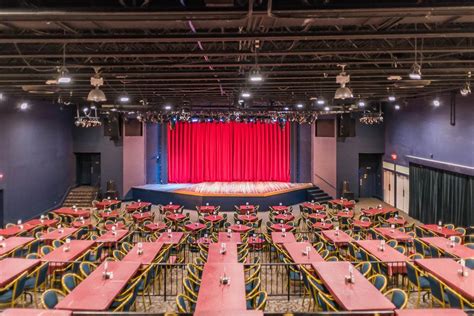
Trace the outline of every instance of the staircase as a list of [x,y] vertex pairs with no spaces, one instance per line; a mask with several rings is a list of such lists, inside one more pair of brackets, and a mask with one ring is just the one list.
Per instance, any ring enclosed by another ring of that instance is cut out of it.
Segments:
[[324,203],[325,203],[333,198],[332,197],[318,187],[316,186],[311,187],[313,188],[307,189],[307,200],[310,201],[314,200],[315,202]]
[[80,186],[71,190],[67,196],[63,204],[64,207],[72,207],[74,204],[78,207],[92,207],[92,202],[96,197],[98,192],[97,188],[90,186]]

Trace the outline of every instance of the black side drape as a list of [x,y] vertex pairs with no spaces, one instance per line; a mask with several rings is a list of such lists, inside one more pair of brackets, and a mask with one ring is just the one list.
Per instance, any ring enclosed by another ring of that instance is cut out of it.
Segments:
[[446,223],[452,223],[459,226],[469,226],[474,224],[474,178],[469,176],[436,169],[426,167],[410,163],[410,215],[424,223],[436,223],[439,221]]

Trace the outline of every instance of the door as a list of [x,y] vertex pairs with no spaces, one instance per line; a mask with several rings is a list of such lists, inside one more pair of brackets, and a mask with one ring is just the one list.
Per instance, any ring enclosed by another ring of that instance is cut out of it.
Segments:
[[384,170],[384,179],[383,183],[384,191],[384,202],[390,205],[394,206],[395,204],[395,200],[394,181],[395,183],[394,176],[394,172],[388,170]]
[[100,153],[76,153],[76,183],[79,185],[98,186],[100,183],[101,172],[100,157]]
[[403,174],[397,174],[396,181],[396,207],[406,213],[408,213],[409,203],[409,177]]
[[359,154],[359,197],[373,197],[382,198],[382,185],[381,168],[382,154]]

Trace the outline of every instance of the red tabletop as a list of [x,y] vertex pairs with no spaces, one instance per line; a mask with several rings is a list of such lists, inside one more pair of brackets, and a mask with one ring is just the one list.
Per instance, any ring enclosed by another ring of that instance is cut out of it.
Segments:
[[89,219],[83,221],[77,220],[73,222],[72,221],[72,226],[76,228],[88,227],[92,226],[93,222]]
[[314,229],[321,230],[329,230],[333,229],[333,225],[331,222],[331,224],[323,222],[317,222],[312,225],[312,226]]
[[90,212],[89,210],[79,209],[76,208],[76,209],[68,207],[63,207],[61,208],[53,211],[53,212],[59,215],[63,215],[77,217],[82,217],[86,218],[90,217]]
[[56,224],[56,220],[43,220],[44,224],[41,224],[39,219],[37,220],[32,220],[28,222],[24,223],[20,225],[15,225],[8,228],[0,229],[0,235],[5,237],[9,237],[17,235],[21,233],[29,231],[40,225],[44,225],[47,226],[46,224],[50,221],[55,221]]
[[206,226],[206,225],[202,223],[198,222],[194,222],[196,223],[192,223],[184,225],[184,226],[187,231],[191,231],[193,232],[201,230],[207,227]]
[[25,271],[29,271],[40,264],[40,260],[35,259],[15,258],[6,258],[1,260],[0,261],[0,287],[3,287],[20,275]]
[[443,308],[432,308],[428,309],[413,309],[395,310],[395,315],[398,316],[466,316],[467,314],[463,311],[459,309]]
[[169,220],[176,222],[184,220],[186,217],[187,216],[181,213],[173,213],[166,216]]
[[424,270],[429,272],[441,280],[471,302],[474,301],[474,275],[473,270],[468,268],[470,273],[467,277],[461,276],[457,271],[461,269],[461,265],[454,260],[449,258],[435,258],[431,259],[418,259],[414,262]]
[[273,211],[280,213],[283,213],[288,211],[288,206],[282,206],[278,205],[280,206],[272,206]]
[[204,220],[210,222],[214,223],[223,220],[223,216],[219,215],[208,215],[204,217]]
[[[226,310],[225,312],[225,316],[262,316],[264,315],[263,311],[257,310],[242,310],[238,309],[240,310]],[[222,314],[221,310],[216,310],[218,311],[212,311],[194,312],[193,316],[222,316]]]
[[96,239],[96,242],[101,243],[114,243],[118,242],[124,238],[129,232],[129,231],[125,229],[121,230],[119,229],[115,231],[115,236],[113,231],[108,231],[104,234],[100,236],[100,237]]
[[309,218],[310,218],[318,220],[323,220],[328,216],[324,213],[312,213],[307,215],[308,217]]
[[71,311],[51,310],[40,309],[20,308],[10,308],[5,310],[0,314],[3,316],[69,316],[73,315]]
[[122,260],[124,262],[138,262],[142,265],[146,265],[151,264],[158,255],[163,247],[163,243],[159,242],[142,242],[142,253],[140,254],[138,250],[138,243],[134,246]]
[[351,211],[347,212],[343,211],[339,211],[337,214],[337,217],[352,218],[354,215],[355,214]]
[[396,210],[397,209],[379,208],[374,208],[372,209],[366,209],[362,211],[363,214],[369,216],[374,216],[383,215],[387,214]]
[[229,230],[230,229],[235,232],[241,233],[245,233],[251,229],[252,228],[246,225],[238,224],[236,224],[234,225],[229,226]]
[[146,212],[136,213],[132,215],[132,216],[135,221],[139,221],[150,220],[153,218],[153,213],[150,211]]
[[121,201],[119,200],[102,200],[104,201],[97,202],[95,205],[96,208],[100,210],[102,210],[113,206],[121,203]]
[[426,224],[419,226],[422,228],[430,231],[436,234],[437,235],[444,237],[457,236],[461,236],[462,234],[452,229],[449,229],[445,227],[439,227],[438,225],[434,224]]
[[294,220],[296,218],[291,214],[279,214],[275,216],[274,219],[279,221],[283,221],[285,222]]
[[354,220],[353,223],[353,225],[361,228],[365,228],[365,229],[370,227],[372,226],[372,222],[370,221]]
[[[225,243],[226,247],[226,252],[223,254],[220,253],[221,249],[223,243],[219,242],[220,243],[213,243],[209,244],[207,263],[238,263],[238,254],[237,243]],[[202,287],[202,282],[201,285]]]
[[290,225],[286,224],[278,223],[279,224],[274,224],[269,227],[274,231],[278,232],[282,232],[284,228],[286,232],[287,232],[294,229],[294,227]]
[[342,205],[345,208],[351,208],[355,206],[354,203],[351,202],[346,200],[336,199],[334,200],[330,200],[329,203],[334,204]]
[[[284,243],[283,246],[286,250],[292,259],[294,263],[299,264],[310,264],[313,262],[320,262],[324,260],[309,242],[295,242],[291,243]],[[306,251],[308,248],[310,252],[306,253]]]
[[171,212],[179,210],[181,207],[180,205],[170,204],[163,206],[164,211],[173,211]]
[[283,233],[279,232],[272,232],[271,235],[272,241],[276,244],[280,244],[287,243],[296,242],[296,240],[294,234],[290,232]]
[[263,246],[264,241],[265,243],[265,239],[258,237],[257,237],[252,236],[247,239],[247,243],[254,249],[261,249]]
[[315,204],[307,202],[302,204],[303,207],[310,209],[314,211],[320,211],[325,210],[325,206],[323,205]]
[[116,222],[118,223],[111,224],[107,224],[104,226],[106,230],[111,231],[114,226],[116,230],[125,229],[126,225],[122,222]]
[[356,242],[357,244],[375,257],[380,261],[388,264],[388,271],[389,275],[396,273],[402,273],[406,272],[406,266],[405,262],[408,261],[408,257],[386,244],[385,245],[385,251],[380,250],[380,240],[360,240]]
[[213,213],[215,211],[216,207],[214,206],[206,205],[208,206],[202,206],[198,207],[199,211],[202,213]]
[[154,223],[150,223],[145,225],[145,227],[147,230],[155,232],[156,231],[161,231],[166,229],[167,227],[165,223],[161,222],[158,222]]
[[22,247],[26,245],[34,240],[34,238],[28,237],[18,237],[14,236],[16,237],[12,237],[2,240],[4,241],[0,241],[0,256],[4,255],[18,248]]
[[[102,311],[107,310],[117,295],[121,292],[128,282],[136,273],[140,267],[140,262],[106,261],[94,270],[88,277],[78,284],[76,288],[56,305],[55,309],[79,310]],[[107,272],[113,272],[113,279],[103,279],[104,264],[108,264]]]
[[338,230],[339,231],[333,230],[326,230],[322,232],[322,235],[328,240],[333,243],[337,246],[342,246],[354,241],[354,239],[346,233],[344,231]]
[[161,242],[165,244],[178,244],[181,240],[183,238],[184,234],[183,232],[173,232],[169,233],[167,232],[163,232],[160,237],[155,241],[160,242]]
[[218,242],[221,243],[223,242],[226,243],[232,242],[237,243],[241,243],[241,237],[240,233],[235,233],[233,232],[229,234],[230,233],[224,232],[219,232],[218,235]]
[[469,248],[461,244],[455,244],[454,247],[451,247],[451,242],[449,239],[442,237],[428,237],[420,239],[426,243],[434,246],[456,257],[464,259],[470,258],[474,258],[474,249]]
[[201,238],[197,239],[195,243],[198,244],[209,244],[214,242],[211,238],[207,237],[199,237]]
[[237,218],[242,221],[245,222],[256,222],[258,219],[259,218],[255,215],[238,215]]
[[74,234],[78,231],[78,228],[70,227],[64,227],[66,228],[61,228],[61,231],[57,229],[53,231],[44,234],[39,238],[42,240],[59,240],[64,239]]
[[255,206],[253,205],[240,205],[239,208],[241,211],[253,211],[255,208]]
[[348,262],[339,261],[341,262],[313,262],[312,265],[317,274],[330,292],[340,307],[348,311],[392,310],[396,307],[356,269],[353,267],[353,273],[355,280],[354,284],[346,282],[346,277],[349,273],[349,266],[352,265]]
[[34,219],[30,220],[23,224],[28,225],[30,225],[34,227],[41,226],[45,226],[49,227],[54,226],[58,223],[58,220],[56,219]]
[[126,208],[127,212],[131,213],[142,209],[150,207],[152,204],[153,203],[145,202],[133,202],[126,206]]
[[105,219],[110,218],[115,218],[119,217],[119,212],[115,210],[113,211],[107,211],[99,212],[99,216]]
[[404,232],[400,231],[397,229],[387,228],[383,227],[382,227],[375,228],[375,232],[376,231],[385,237],[389,239],[393,239],[398,241],[401,242],[405,242],[412,241],[413,237]]
[[50,262],[50,266],[54,268],[62,267],[66,263],[74,260],[79,257],[88,250],[95,244],[95,241],[89,240],[71,240],[70,244],[69,251],[66,251],[66,244],[64,244],[58,248],[55,249],[40,259],[41,261],[46,262]]
[[404,225],[407,221],[404,219],[399,217],[395,218],[396,217],[392,217],[388,219],[387,222],[394,225]]
[[[210,311],[218,314],[216,315],[229,315],[228,311],[233,311],[238,315],[245,315],[246,309],[246,300],[244,268],[242,264],[236,263],[220,264],[208,263],[204,266],[200,289],[198,295],[195,313],[204,313],[201,315],[210,315]],[[219,280],[224,274],[231,279],[229,285],[222,285]]]

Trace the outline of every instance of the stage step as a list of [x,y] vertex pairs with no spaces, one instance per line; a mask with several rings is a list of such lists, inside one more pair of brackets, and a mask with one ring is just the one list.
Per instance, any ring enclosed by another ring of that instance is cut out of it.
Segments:
[[78,207],[92,207],[92,201],[97,198],[98,189],[94,187],[86,186],[81,186],[71,190],[63,203],[63,207],[70,207],[75,205]]
[[323,203],[327,203],[330,199],[331,201],[332,197],[318,187],[316,186],[313,187],[308,189],[307,190],[307,196],[309,201],[313,200],[316,202]]

